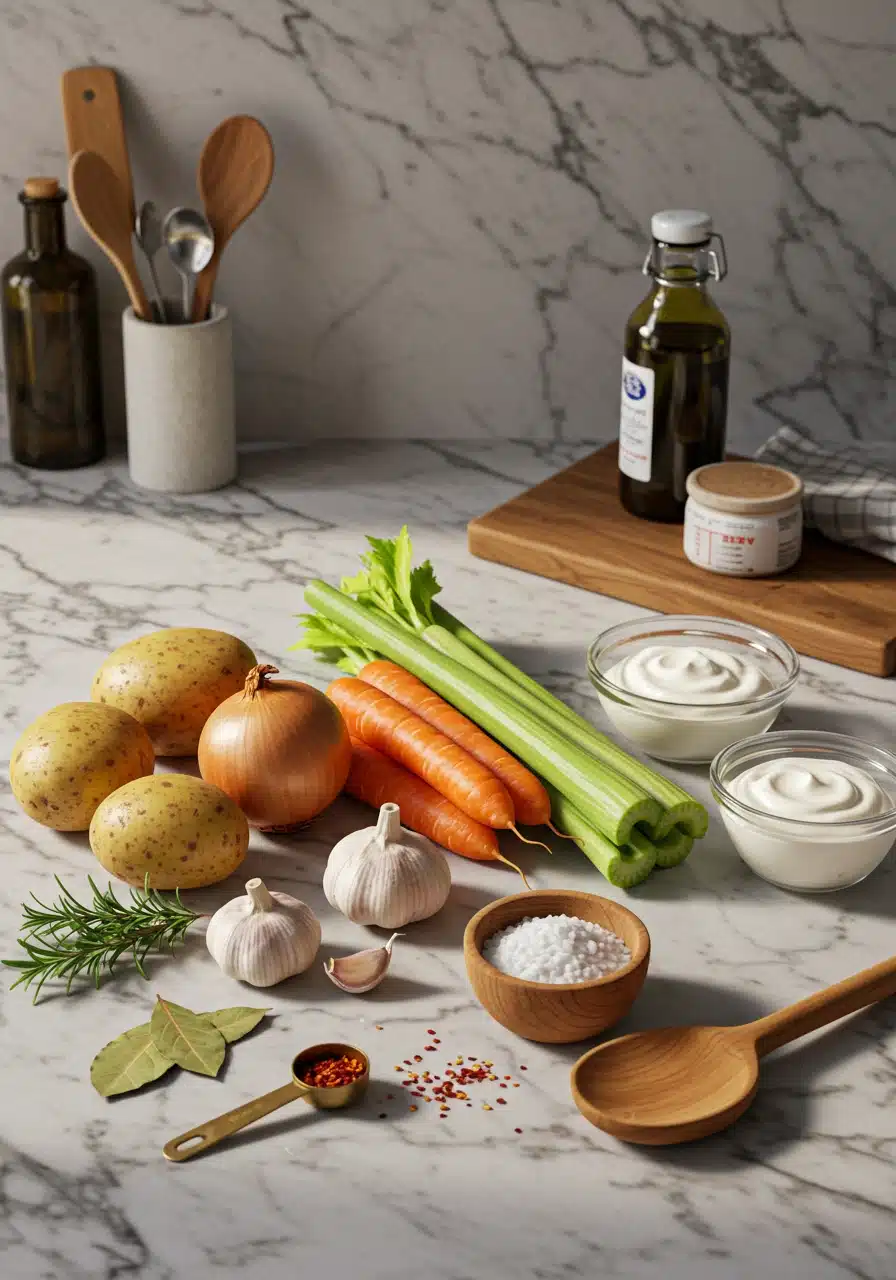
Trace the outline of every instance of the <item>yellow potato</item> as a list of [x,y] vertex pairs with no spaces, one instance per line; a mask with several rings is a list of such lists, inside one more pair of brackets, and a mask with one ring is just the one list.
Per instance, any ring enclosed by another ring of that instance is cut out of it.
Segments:
[[22,734],[11,751],[10,780],[13,794],[25,813],[42,824],[60,831],[87,831],[96,808],[106,797],[126,783],[152,773],[155,764],[151,740],[142,725],[124,711],[92,702],[66,702],[39,716]]
[[106,871],[132,885],[143,886],[148,872],[150,887],[165,890],[197,888],[215,883],[228,877],[243,862],[249,843],[249,826],[245,815],[222,791],[198,778],[177,774],[161,774],[131,782],[117,790],[100,805],[91,821],[89,835],[91,849]]
[[256,664],[255,655],[242,641],[225,632],[203,628],[169,628],[129,641],[114,651],[103,663],[93,681],[91,695],[94,701],[124,709],[146,727],[158,756],[195,756],[202,727],[213,710],[224,700],[242,688],[248,673]]

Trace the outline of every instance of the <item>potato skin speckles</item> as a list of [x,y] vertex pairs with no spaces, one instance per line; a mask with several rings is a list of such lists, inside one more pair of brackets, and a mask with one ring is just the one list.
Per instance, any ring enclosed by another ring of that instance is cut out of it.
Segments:
[[96,812],[90,825],[90,846],[98,860],[109,873],[133,885],[142,886],[148,871],[150,887],[166,890],[204,887],[225,879],[237,869],[245,857],[249,841],[249,824],[243,812],[218,788],[190,775],[168,774],[139,779],[124,786],[105,799]]
[[124,709],[146,727],[158,756],[177,757],[196,755],[201,730],[212,711],[229,696],[243,688],[248,672],[256,665],[255,655],[241,640],[225,632],[204,628],[167,628],[133,640],[119,647],[105,660],[94,678],[91,694],[94,701]]
[[10,781],[14,796],[26,814],[47,827],[63,831],[87,831],[97,806],[120,786],[153,773],[154,753],[148,733],[138,721],[121,709],[92,702],[72,702],[59,705],[37,718],[21,735],[11,754]]

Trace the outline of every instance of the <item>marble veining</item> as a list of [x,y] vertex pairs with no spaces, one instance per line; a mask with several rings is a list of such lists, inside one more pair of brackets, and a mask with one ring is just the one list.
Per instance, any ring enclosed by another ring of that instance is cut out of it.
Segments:
[[[248,110],[268,122],[278,157],[271,196],[226,251],[219,293],[235,312],[242,433],[248,438],[302,441],[322,437],[509,437],[563,442],[608,438],[616,427],[622,325],[645,288],[639,273],[650,212],[674,205],[708,207],[726,237],[732,273],[717,293],[734,329],[730,438],[741,448],[760,444],[781,422],[795,422],[843,439],[887,435],[892,419],[896,311],[893,246],[888,214],[894,195],[893,21],[890,0],[820,5],[810,0],[461,0],[152,0],[139,6],[96,0],[0,2],[0,114],[5,140],[0,187],[0,243],[11,256],[21,237],[16,191],[35,169],[64,173],[65,151],[56,80],[66,67],[96,60],[119,69],[138,200],[153,197],[163,207],[195,201],[195,164],[204,138],[224,115]],[[119,317],[123,290],[71,216],[72,241],[101,264],[110,417],[120,425]]]
[[[147,984],[126,968],[100,989],[51,995],[34,1008],[24,992],[0,988],[0,1249],[3,1280],[179,1280],[185,1276],[264,1280],[324,1274],[337,1280],[637,1280],[659,1276],[735,1280],[890,1280],[894,1272],[896,1011],[884,1004],[767,1060],[755,1106],[733,1130],[697,1146],[653,1151],[620,1145],[584,1123],[570,1102],[567,1073],[580,1047],[551,1049],[518,1041],[483,1014],[466,986],[459,946],[465,921],[484,901],[517,888],[512,872],[452,858],[453,892],[443,913],[399,939],[388,981],[366,998],[353,998],[330,985],[320,967],[265,993],[242,988],[218,972],[195,928],[181,954],[152,961]],[[350,571],[366,533],[389,534],[407,519],[420,554],[432,557],[452,608],[580,709],[600,718],[582,669],[585,644],[601,628],[635,613],[630,606],[471,559],[464,546],[465,521],[573,459],[574,446],[487,441],[470,446],[430,441],[247,453],[239,486],[203,497],[158,498],[133,489],[122,464],[55,476],[0,469],[0,604],[3,755],[32,717],[56,702],[85,697],[93,671],[113,645],[157,626],[200,623],[235,631],[286,672],[324,686],[330,674],[303,655],[289,652],[305,580]],[[750,875],[716,821],[685,866],[653,877],[630,897],[652,934],[653,958],[647,986],[621,1030],[679,1021],[734,1022],[756,1017],[891,953],[896,883],[893,858],[860,887],[820,898],[784,894]],[[146,1017],[155,991],[198,1009],[243,1003],[271,1005],[270,1025],[230,1050],[229,1063],[216,1082],[182,1073],[112,1102],[97,1097],[87,1079],[90,1060],[103,1043]],[[294,1051],[330,1037],[359,1043],[372,1055],[376,1079],[369,1104],[353,1114],[318,1116],[297,1103],[200,1162],[166,1166],[160,1147],[175,1134],[285,1081]],[[254,836],[243,875],[188,897],[208,911],[235,894],[251,873],[310,902],[323,923],[322,958],[358,949],[376,933],[353,926],[327,907],[319,885],[327,850],[365,811],[345,800],[297,839]],[[55,874],[79,892],[96,866],[83,837],[57,835],[27,821],[4,786],[0,799],[0,913],[4,955],[10,954],[24,896],[52,896]],[[457,1108],[442,1122],[430,1106],[408,1113],[393,1065],[418,1052],[436,1027],[446,1055],[478,1054],[524,1082],[504,1109]],[[809,660],[782,724],[832,728],[887,743],[896,707],[894,684]],[[585,886],[622,899],[575,853],[560,845],[552,856],[514,849],[538,885]],[[708,800],[705,770],[673,770]]]

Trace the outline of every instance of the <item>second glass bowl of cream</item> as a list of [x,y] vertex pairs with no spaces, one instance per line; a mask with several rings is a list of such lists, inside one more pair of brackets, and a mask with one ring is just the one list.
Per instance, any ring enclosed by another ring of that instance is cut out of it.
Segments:
[[617,730],[651,756],[672,763],[709,763],[722,749],[743,738],[762,733],[771,726],[792,691],[799,674],[799,658],[784,640],[759,628],[726,619],[685,615],[657,615],[615,626],[600,634],[588,650],[588,671],[605,714]]
[[740,856],[755,873],[779,887],[805,892],[827,892],[859,883],[884,860],[896,839],[896,755],[889,750],[845,735],[816,731],[778,731],[741,741],[725,749],[713,762],[710,773],[711,786],[725,826]]

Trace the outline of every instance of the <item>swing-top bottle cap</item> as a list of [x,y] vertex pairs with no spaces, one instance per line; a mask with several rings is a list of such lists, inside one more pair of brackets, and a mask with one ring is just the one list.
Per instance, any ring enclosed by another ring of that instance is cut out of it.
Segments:
[[654,239],[670,245],[693,245],[702,243],[708,240],[712,234],[712,220],[709,214],[701,211],[684,209],[671,209],[655,213],[651,220],[651,232]]

